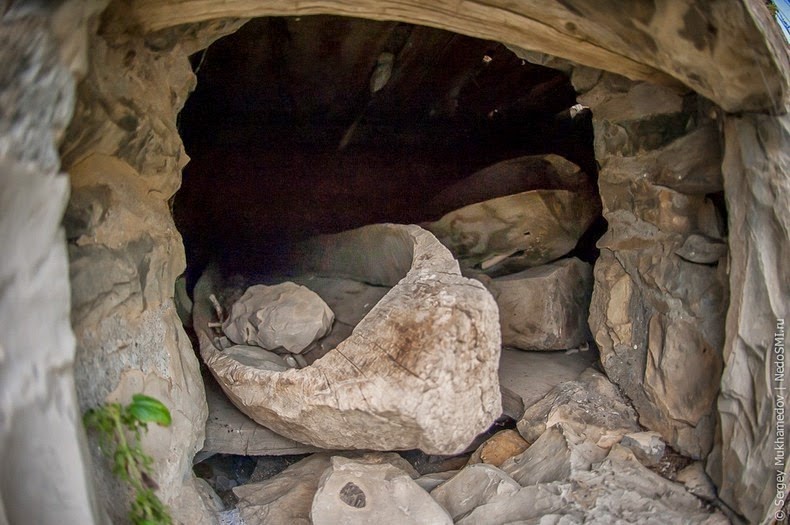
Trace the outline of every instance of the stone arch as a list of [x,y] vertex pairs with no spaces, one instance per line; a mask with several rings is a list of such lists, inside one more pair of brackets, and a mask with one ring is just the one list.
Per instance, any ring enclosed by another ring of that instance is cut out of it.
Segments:
[[[65,244],[57,227],[62,213],[63,179],[59,178],[55,150],[75,97],[70,74],[85,74],[84,52],[91,66],[78,94],[75,117],[61,149],[64,169],[69,169],[74,189],[66,224],[71,246],[72,317],[78,335],[77,382],[83,404],[142,390],[177,400],[180,422],[171,433],[151,437],[156,454],[166,457],[171,446],[181,452],[162,472],[166,500],[179,503],[179,519],[196,524],[205,517],[195,488],[182,480],[201,438],[198,421],[205,416],[194,359],[169,304],[173,281],[183,263],[182,248],[167,207],[186,159],[175,126],[175,116],[194,82],[187,57],[237,26],[229,17],[331,13],[426,24],[554,55],[676,91],[685,85],[725,109],[716,116],[724,141],[723,173],[730,214],[730,302],[723,353],[725,367],[718,407],[722,435],[709,466],[725,501],[754,522],[772,513],[771,381],[763,372],[769,368],[775,319],[787,317],[790,275],[787,268],[790,195],[787,170],[788,132],[788,57],[779,34],[772,32],[758,2],[734,0],[719,3],[711,10],[693,0],[640,2],[632,17],[615,16],[605,10],[620,4],[572,0],[550,10],[541,2],[471,2],[449,6],[442,2],[392,1],[354,3],[326,0],[303,7],[298,2],[235,0],[221,4],[204,0],[138,1],[111,4],[99,27],[94,13],[104,6],[67,1],[54,8],[21,1],[2,9],[0,37],[19,46],[0,46],[1,63],[14,63],[27,52],[38,77],[17,69],[3,88],[20,109],[0,115],[0,149],[8,182],[3,199],[36,206],[44,212],[27,225],[8,219],[18,209],[3,206],[3,221],[17,246],[33,247],[26,257],[4,261],[2,275],[12,284],[2,290],[0,303],[20,310],[40,308],[40,301],[19,290],[31,284],[29,261],[55,261],[51,266],[34,265],[34,281],[43,298],[53,297],[42,281],[67,282]],[[0,432],[7,454],[26,454],[25,433],[39,432],[44,447],[71,447],[60,470],[72,472],[75,520],[87,523],[101,515],[92,502],[73,398],[58,405],[51,393],[71,392],[73,348],[65,318],[69,308],[62,289],[42,315],[61,332],[41,335],[36,324],[4,316],[0,356],[4,378],[21,371],[46,370],[30,379],[27,386],[3,380],[3,420],[11,422]],[[31,493],[14,491],[5,473],[2,482],[3,514],[11,521],[33,509],[36,523],[63,522],[63,513],[40,506]],[[144,362],[123,362],[108,375],[89,354],[110,340],[152,351]],[[120,279],[107,281],[105,290],[80,286],[81,265],[99,260]],[[109,318],[120,306],[135,314],[136,324],[92,326],[81,321]],[[24,487],[34,487],[49,474],[49,465],[39,464],[29,472]],[[10,364],[35,337],[47,351]],[[119,211],[138,222],[131,230],[105,219]],[[44,96],[36,101],[22,97],[34,82]],[[49,436],[53,413],[68,422]],[[108,71],[124,71],[121,82]],[[40,245],[27,244],[30,237],[44,240]]]

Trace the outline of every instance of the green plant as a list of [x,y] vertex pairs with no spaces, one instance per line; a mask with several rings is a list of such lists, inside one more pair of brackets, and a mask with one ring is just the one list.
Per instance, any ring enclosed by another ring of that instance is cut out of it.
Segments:
[[772,16],[776,17],[778,13],[778,8],[773,0],[765,0],[765,4]]
[[129,405],[123,406],[117,403],[108,403],[87,411],[83,419],[86,428],[95,430],[98,434],[100,445],[103,452],[113,464],[112,470],[120,479],[130,484],[134,491],[134,497],[129,515],[133,525],[163,525],[173,523],[168,510],[154,493],[158,486],[151,476],[152,458],[143,452],[140,443],[143,432],[147,432],[149,423],[155,423],[165,427],[171,425],[171,415],[166,406],[154,398],[140,394],[136,394]]

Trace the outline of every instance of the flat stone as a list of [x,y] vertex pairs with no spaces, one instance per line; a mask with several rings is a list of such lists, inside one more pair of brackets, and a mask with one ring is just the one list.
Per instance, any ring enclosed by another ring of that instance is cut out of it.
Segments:
[[431,524],[451,524],[452,521],[445,511],[405,472],[388,464],[372,465],[340,457],[333,457],[330,466],[323,475],[312,503],[310,515],[313,525],[334,525],[339,523],[367,525],[372,523]]
[[454,476],[431,491],[430,495],[449,513],[454,522],[463,517],[475,508],[491,499],[494,495],[511,494],[518,492],[521,486],[506,473],[492,465],[482,463],[468,466]]
[[529,407],[518,424],[518,430],[527,441],[534,442],[544,433],[546,429],[561,423],[566,429],[572,429],[577,434],[603,448],[608,448],[619,441],[626,434],[640,431],[636,414],[612,383],[601,373],[589,368],[579,376],[577,380],[559,384],[540,401]]
[[[499,370],[499,378],[501,386],[521,398],[524,407],[529,407],[539,401],[556,386],[561,383],[574,380],[591,365],[597,361],[597,354],[592,350],[565,352],[527,352],[503,347],[501,354]],[[520,419],[523,411],[516,419]]]
[[427,492],[429,492],[457,474],[461,470],[449,470],[447,471],[429,473],[421,476],[414,481]]
[[576,258],[570,258],[493,279],[483,281],[496,300],[499,310],[503,345],[528,350],[559,350],[575,348],[590,341],[592,337],[587,321],[593,285],[592,266]]
[[227,356],[215,346],[208,323],[212,316],[209,294],[224,289],[219,275],[209,270],[195,287],[194,323],[200,342],[201,356],[235,406],[262,425],[299,442],[330,449],[419,450],[436,454],[456,454],[462,451],[502,413],[497,370],[500,347],[499,321],[495,301],[479,282],[462,277],[456,260],[431,234],[416,226],[374,225],[344,233],[316,238],[299,246],[299,255],[294,254],[295,271],[355,280],[392,288],[366,315],[347,339],[309,366],[280,372],[249,367]]
[[717,497],[716,489],[713,483],[706,473],[704,465],[701,461],[696,461],[686,467],[678,472],[676,478],[677,482],[682,483],[689,492],[707,501],[715,501]]
[[223,323],[223,331],[231,341],[237,344],[257,345],[268,350],[282,348],[293,353],[300,353],[314,341],[322,337],[328,333],[334,321],[334,314],[327,304],[313,291],[289,281],[272,286],[258,285],[249,287],[240,298],[231,307],[229,316]]
[[701,264],[713,264],[718,262],[728,251],[726,242],[716,239],[712,239],[700,234],[693,234],[688,236],[681,247],[674,251],[677,255],[690,262]]

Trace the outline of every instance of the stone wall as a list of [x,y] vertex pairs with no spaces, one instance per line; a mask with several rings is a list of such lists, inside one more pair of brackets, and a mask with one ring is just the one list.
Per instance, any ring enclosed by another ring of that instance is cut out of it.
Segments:
[[599,188],[609,229],[597,244],[602,251],[595,267],[595,285],[589,322],[601,352],[601,362],[610,379],[616,382],[634,403],[643,425],[659,432],[678,451],[698,459],[706,456],[712,445],[715,423],[714,406],[721,375],[727,290],[726,285],[727,248],[724,218],[713,200],[722,189],[721,160],[718,130],[707,114],[714,109],[696,95],[683,96],[677,92],[604,74],[598,84],[579,98],[593,109],[596,155],[600,163]]
[[[117,4],[104,13],[98,32],[90,37],[90,72],[79,86],[75,114],[61,150],[64,166],[71,176],[72,192],[65,218],[73,295],[71,320],[77,340],[75,376],[80,407],[83,411],[106,401],[127,403],[134,393],[144,393],[162,401],[170,410],[174,420],[169,428],[152,427],[143,441],[143,448],[154,458],[153,477],[161,488],[159,494],[179,523],[211,523],[192,481],[191,467],[194,454],[202,447],[207,409],[197,357],[176,313],[173,298],[175,280],[185,267],[184,246],[171,217],[169,201],[180,185],[182,168],[187,161],[176,126],[176,116],[196,82],[187,57],[212,40],[239,27],[243,21],[207,23],[144,37],[127,33],[124,10]],[[100,499],[116,524],[125,521],[128,493],[112,474],[96,443],[91,440]]]

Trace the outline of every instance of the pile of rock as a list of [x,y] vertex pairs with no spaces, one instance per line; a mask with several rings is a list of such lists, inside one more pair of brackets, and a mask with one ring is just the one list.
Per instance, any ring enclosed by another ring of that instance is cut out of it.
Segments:
[[434,206],[443,212],[457,206],[436,221],[425,225],[457,258],[465,274],[482,281],[494,297],[499,307],[503,345],[521,349],[537,351],[575,348],[593,339],[587,321],[593,285],[592,266],[576,258],[560,259],[568,255],[601,212],[601,203],[590,177],[569,161],[555,155],[537,155],[508,160],[488,167],[449,188],[433,200]]
[[[430,453],[459,453],[502,414],[498,369],[501,343],[496,305],[482,283],[462,277],[456,260],[431,234],[416,226],[374,225],[343,233],[315,238],[300,246],[292,267],[297,274],[310,275],[300,281],[321,283],[315,291],[324,290],[326,299],[352,296],[365,301],[360,309],[337,300],[333,311],[317,294],[292,282],[276,287],[256,286],[244,292],[224,281],[217,271],[208,271],[196,285],[193,318],[203,360],[231,402],[254,421],[294,441],[326,449],[362,449],[385,450],[417,448]],[[296,322],[294,317],[278,326],[280,312],[290,310],[286,298],[306,315]],[[233,315],[222,323],[225,337],[214,332],[217,314],[230,306]],[[308,363],[297,360],[312,347],[325,355]],[[336,315],[342,323],[334,337],[327,330]],[[284,358],[265,349],[283,348]],[[240,344],[228,345],[223,337]]]
[[[641,432],[634,412],[611,383],[601,373],[589,368],[576,380],[560,384],[524,414],[516,430],[504,430],[493,435],[473,452],[463,467],[452,470],[417,469],[397,453],[318,453],[309,456],[273,477],[231,489],[238,501],[235,506],[217,509],[224,523],[254,525],[265,523],[330,524],[405,523],[460,524],[543,523],[688,523],[725,524],[729,521],[711,506],[716,503],[712,486],[698,462],[670,475],[677,481],[672,481],[651,470],[665,453],[664,444],[656,433]],[[444,462],[451,469],[459,462]]]

